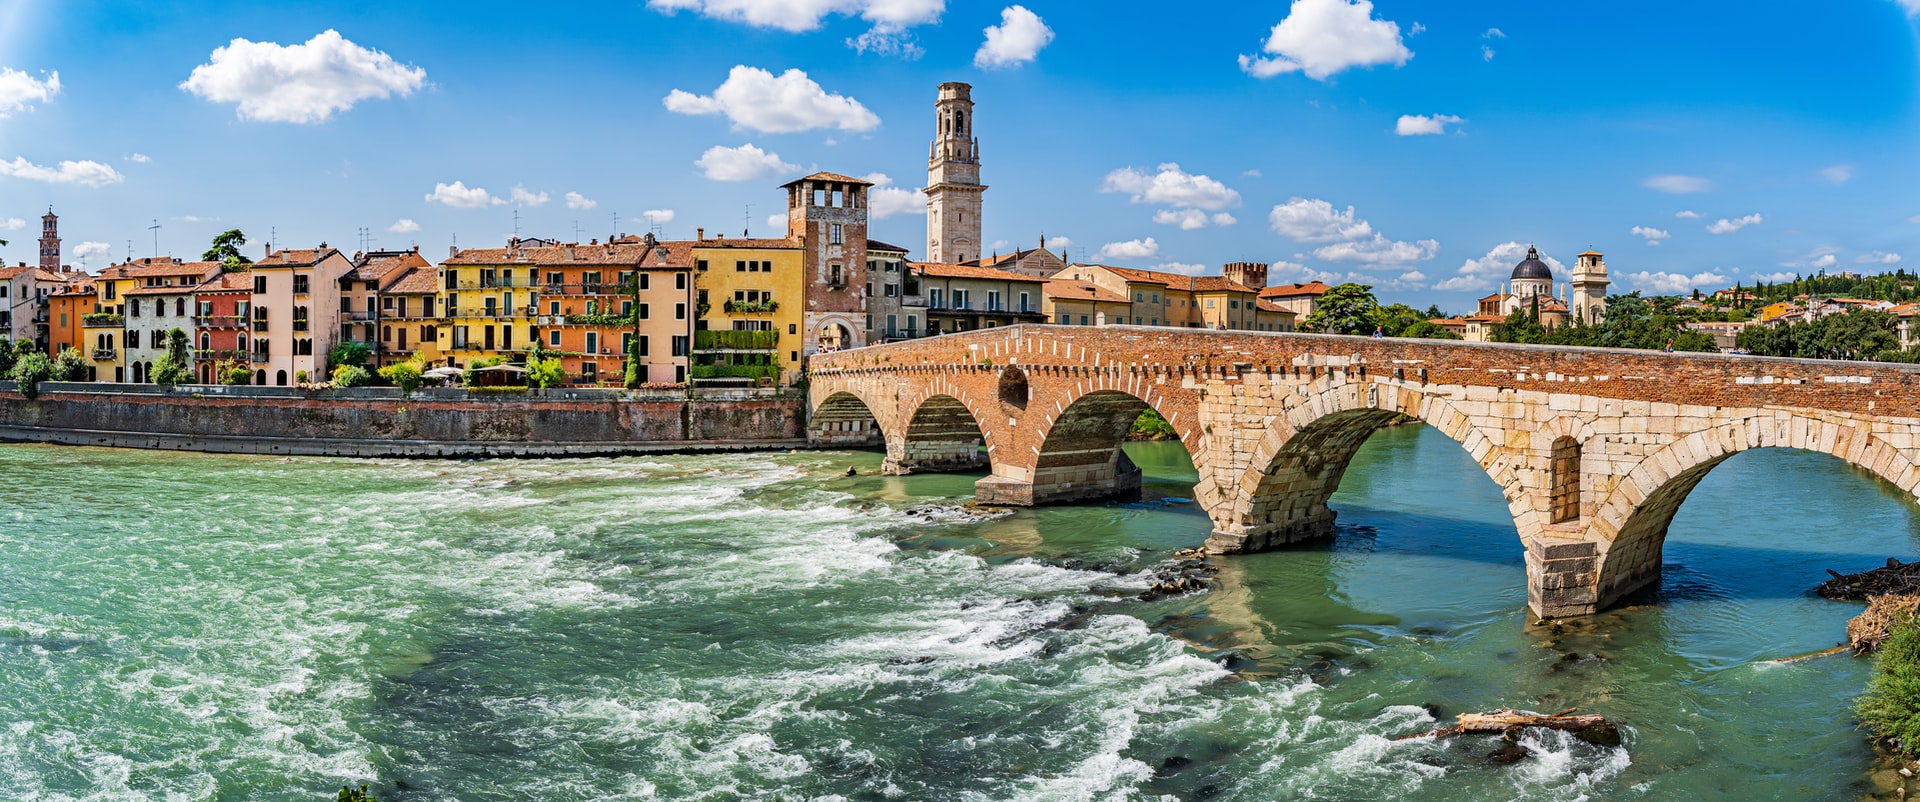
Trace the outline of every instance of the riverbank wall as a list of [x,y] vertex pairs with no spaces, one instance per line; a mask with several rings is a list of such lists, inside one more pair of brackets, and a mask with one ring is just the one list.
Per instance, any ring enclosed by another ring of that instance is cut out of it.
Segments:
[[243,386],[175,386],[42,382],[32,400],[20,395],[12,382],[0,382],[0,441],[275,455],[436,458],[605,456],[664,452],[746,450],[805,447],[805,393],[762,389],[628,392],[604,389],[557,389],[519,393],[473,392],[461,389],[424,389],[405,396],[397,388],[305,389]]

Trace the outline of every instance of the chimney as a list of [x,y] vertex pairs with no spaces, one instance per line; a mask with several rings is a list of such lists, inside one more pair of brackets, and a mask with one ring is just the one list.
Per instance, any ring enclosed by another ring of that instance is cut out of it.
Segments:
[[696,241],[704,241],[704,227],[700,227],[696,229]]
[[457,245],[449,245],[449,259],[457,256],[458,252]]

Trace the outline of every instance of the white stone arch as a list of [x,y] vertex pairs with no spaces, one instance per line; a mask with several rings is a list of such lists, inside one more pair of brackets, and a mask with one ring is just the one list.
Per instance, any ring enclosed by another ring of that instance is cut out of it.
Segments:
[[1663,561],[1664,540],[1674,514],[1701,480],[1715,467],[1738,453],[1759,448],[1787,448],[1823,453],[1862,468],[1896,486],[1912,497],[1920,480],[1920,469],[1909,456],[1853,419],[1782,410],[1762,411],[1688,434],[1645,456],[1617,480],[1594,514],[1587,537],[1603,544],[1595,580],[1601,606],[1657,581]]
[[1206,451],[1206,435],[1192,416],[1182,416],[1151,377],[1137,372],[1110,368],[1096,368],[1084,376],[1048,377],[1044,392],[1037,392],[1022,419],[1022,426],[1029,425],[1026,417],[1038,414],[1037,431],[1038,439],[1037,454],[1046,453],[1045,444],[1053,433],[1056,424],[1084,399],[1099,393],[1117,393],[1131,396],[1167,419],[1203,476],[1206,472],[1203,457]]
[[[948,399],[955,406],[964,409],[978,433],[980,444],[984,445],[990,466],[995,449],[996,437],[1000,427],[996,425],[1002,416],[992,415],[993,407],[975,400],[975,394],[944,376],[937,376],[931,380],[915,383],[910,395],[904,396],[899,405],[898,449],[894,449],[892,439],[889,444],[889,453],[897,462],[911,457],[912,446],[922,424],[922,412],[931,410],[929,403],[946,410],[940,399]],[[917,467],[910,464],[904,467],[911,468]]]
[[848,423],[861,420],[859,413],[846,399],[857,401],[878,430],[891,454],[899,440],[901,429],[898,420],[898,406],[896,394],[876,377],[842,375],[828,381],[816,380],[809,393],[808,437],[811,441],[830,443],[849,432]]

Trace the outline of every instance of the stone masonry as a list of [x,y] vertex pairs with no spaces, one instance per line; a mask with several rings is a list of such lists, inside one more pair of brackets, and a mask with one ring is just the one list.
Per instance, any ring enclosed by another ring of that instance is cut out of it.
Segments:
[[819,443],[885,445],[889,471],[976,469],[983,457],[992,472],[975,486],[982,503],[1022,505],[1112,496],[1138,490],[1140,476],[1118,449],[1132,418],[1150,406],[1170,421],[1200,472],[1194,495],[1214,521],[1207,547],[1217,553],[1257,551],[1328,534],[1335,514],[1326,505],[1354,453],[1373,431],[1405,414],[1455,439],[1504,492],[1527,560],[1530,607],[1545,618],[1589,614],[1658,583],[1667,525],[1688,494],[1716,464],[1745,449],[1775,447],[1820,451],[1864,468],[1912,496],[1920,485],[1920,367],[1722,355],[1129,327],[1015,326],[820,355],[810,361],[810,438]]

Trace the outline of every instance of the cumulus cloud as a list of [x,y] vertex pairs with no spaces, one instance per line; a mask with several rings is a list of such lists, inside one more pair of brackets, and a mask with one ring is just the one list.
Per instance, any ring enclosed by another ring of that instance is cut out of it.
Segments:
[[636,221],[654,225],[664,225],[673,221],[676,216],[675,211],[670,209],[645,210]]
[[1368,0],[1295,0],[1287,17],[1273,27],[1262,51],[1272,57],[1241,55],[1238,62],[1242,70],[1260,79],[1298,71],[1315,80],[1324,80],[1334,74],[1350,68],[1383,64],[1402,65],[1414,55],[1402,42],[1399,26],[1395,22],[1372,19],[1373,4]]
[[240,118],[260,121],[305,124],[322,122],[364,100],[410,95],[426,83],[426,70],[397,62],[385,52],[359,47],[330,28],[302,44],[287,46],[238,38],[212,52],[208,63],[196,67],[179,88],[216,103],[237,103]]
[[593,209],[598,206],[597,201],[588,198],[577,192],[569,192],[564,195],[568,209],[583,210]]
[[1213,211],[1241,206],[1240,194],[1210,176],[1184,173],[1178,163],[1161,163],[1153,175],[1132,167],[1113,171],[1106,176],[1100,191],[1130,194],[1132,202],[1160,204],[1181,208],[1193,208]]
[[1401,265],[1434,258],[1437,254],[1439,242],[1430,239],[1411,242],[1389,240],[1376,232],[1371,238],[1329,244],[1315,249],[1312,253],[1318,258],[1329,261],[1355,262],[1376,265]]
[[663,101],[667,110],[688,115],[722,114],[732,122],[736,130],[747,129],[768,133],[790,133],[825,128],[860,132],[872,130],[880,125],[879,117],[853,98],[828,93],[799,69],[790,69],[778,77],[763,69],[738,64],[712,95],[701,96],[675,88]]
[[496,205],[504,205],[507,201],[492,196],[483,188],[475,187],[470,189],[461,181],[456,181],[451,184],[437,182],[433,192],[426,195],[424,199],[429,202],[438,202],[450,207],[470,209]]
[[139,163],[143,164],[151,161],[150,157],[144,154],[135,152],[125,156],[124,160],[135,163]]
[[1114,260],[1133,260],[1153,258],[1159,256],[1159,245],[1153,237],[1105,244],[1096,254],[1095,259],[1099,261]]
[[765,28],[775,28],[791,32],[803,32],[820,28],[823,18],[831,14],[860,17],[880,28],[893,30],[936,21],[944,10],[945,0],[772,0],[649,0],[648,7],[667,13],[687,10],[708,17]]
[[4,118],[13,112],[27,108],[36,103],[46,103],[59,93],[61,88],[58,72],[43,73],[44,78],[36,79],[28,73],[8,68],[0,68],[0,118]]
[[876,172],[864,176],[864,180],[871,182],[874,186],[868,192],[869,215],[871,219],[879,219],[906,214],[925,214],[927,202],[925,195],[914,189],[897,187],[889,175]]
[[1336,211],[1330,202],[1323,200],[1294,197],[1284,204],[1275,206],[1269,214],[1270,223],[1276,232],[1300,242],[1327,242],[1365,238],[1375,233],[1368,222],[1356,218],[1354,208],[1349,206],[1343,211]]
[[1232,215],[1224,212],[1215,213],[1210,215],[1198,209],[1187,209],[1179,210],[1167,209],[1156,212],[1152,221],[1159,224],[1177,225],[1183,230],[1197,230],[1205,228],[1210,224],[1221,227],[1229,226],[1239,222]]
[[1853,177],[1855,168],[1852,164],[1841,164],[1827,167],[1819,171],[1820,176],[1825,180],[1836,185],[1845,183]]
[[1645,187],[1669,194],[1689,194],[1709,191],[1713,184],[1707,179],[1701,177],[1677,174],[1660,174],[1648,177],[1643,183]]
[[1675,214],[1675,217],[1681,219],[1699,219],[1701,215],[1695,211],[1689,210],[1683,210]]
[[1723,218],[1708,226],[1707,230],[1712,234],[1721,235],[1732,233],[1740,230],[1748,226],[1761,223],[1763,220],[1760,214],[1756,213],[1739,218],[1730,220]]
[[1797,280],[1801,276],[1797,273],[1785,272],[1776,272],[1765,274],[1757,274],[1747,277],[1754,282],[1775,283]]
[[1670,232],[1652,227],[1634,226],[1630,233],[1635,236],[1644,237],[1649,245],[1658,246],[1660,241],[1670,237]]
[[[1434,285],[1433,289],[1447,291],[1480,291],[1491,290],[1510,277],[1514,266],[1524,259],[1529,246],[1514,240],[1494,246],[1484,257],[1465,260],[1455,275]],[[1539,258],[1557,274],[1565,274],[1565,266],[1552,256],[1543,254]]]
[[388,232],[401,234],[408,233],[416,233],[420,231],[421,227],[418,223],[411,219],[405,218],[401,218],[387,228]]
[[534,193],[527,190],[522,186],[517,185],[511,190],[510,197],[512,202],[526,206],[539,207],[550,201],[549,194],[544,192]]
[[1482,44],[1481,49],[1484,62],[1490,62],[1495,57],[1496,52],[1491,46]]
[[103,257],[110,258],[111,247],[108,243],[95,241],[83,241],[73,247],[71,252],[75,258],[84,262],[96,257]]
[[1482,39],[1503,39],[1508,37],[1500,28],[1494,27],[1488,29],[1483,35]]
[[749,143],[735,148],[716,146],[708,149],[694,164],[702,169],[706,178],[718,181],[746,181],[776,177],[799,169],[798,165],[785,162],[775,153],[767,152]]
[[10,162],[0,160],[0,174],[28,180],[59,184],[78,184],[91,187],[98,187],[123,182],[125,177],[109,166],[92,160],[74,161],[61,161],[55,168],[31,163],[21,157],[17,157]]
[[1452,115],[1436,115],[1431,116],[1413,115],[1403,115],[1399,117],[1396,126],[1396,135],[1403,136],[1435,135],[1445,133],[1445,127],[1450,124],[1458,124],[1464,122],[1462,118]]
[[1269,286],[1291,283],[1304,283],[1319,281],[1330,284],[1336,284],[1342,282],[1346,276],[1340,273],[1314,269],[1303,263],[1284,260],[1276,260],[1270,264],[1268,274]]
[[1920,17],[1920,0],[1896,0],[1906,11],[1910,17]]
[[1897,253],[1880,251],[1876,250],[1855,258],[1856,263],[1867,264],[1896,265],[1902,261],[1901,255]]
[[769,229],[773,231],[785,232],[790,222],[788,216],[781,214],[774,214],[768,216],[766,220]]
[[1693,289],[1716,288],[1728,284],[1731,280],[1728,276],[1714,272],[1705,272],[1689,275],[1677,273],[1643,271],[1626,274],[1622,277],[1628,285],[1653,294],[1664,295],[1676,295],[1690,293]]
[[6,218],[0,220],[0,230],[15,231],[23,230],[26,226],[26,221],[20,218]]
[[1016,66],[1034,60],[1040,50],[1053,40],[1055,34],[1038,15],[1023,6],[1014,5],[1003,9],[1001,25],[984,28],[985,40],[974,56],[973,64],[977,68],[992,69]]
[[1208,268],[1206,264],[1185,263],[1175,261],[1153,265],[1150,270],[1189,276],[1197,276],[1205,272]]
[[902,29],[884,26],[877,26],[856,37],[851,37],[845,40],[847,46],[863,54],[868,53],[884,56],[897,56],[909,60],[915,60],[924,55],[924,49],[920,46],[916,37]]

